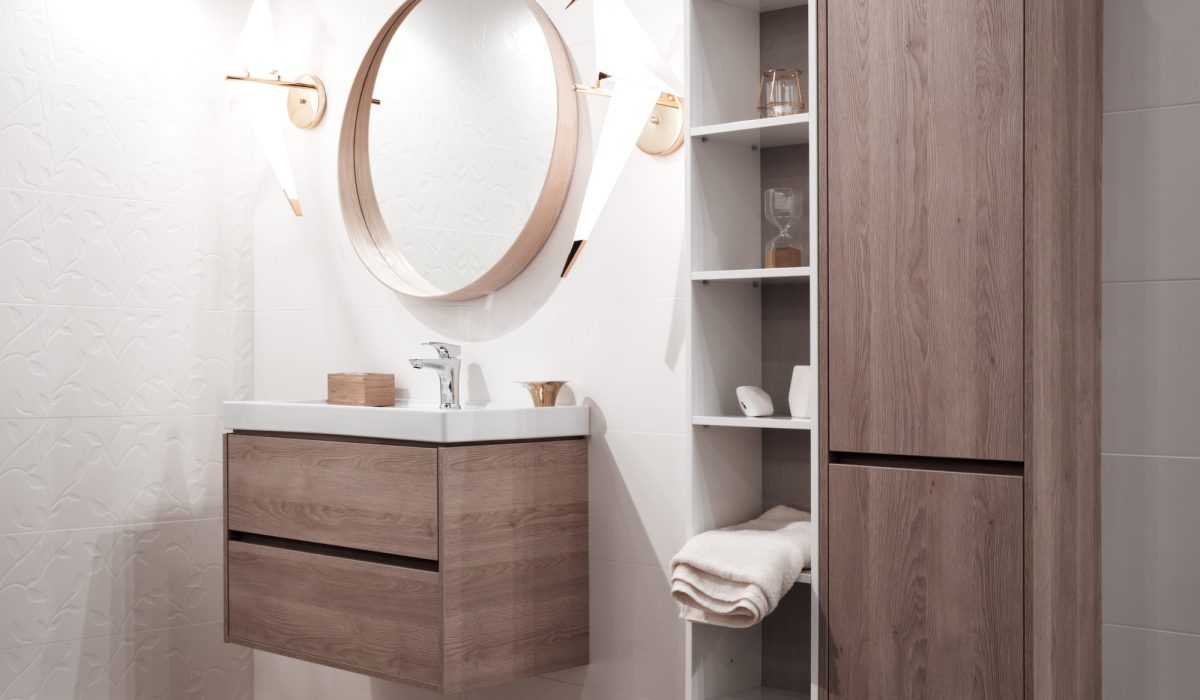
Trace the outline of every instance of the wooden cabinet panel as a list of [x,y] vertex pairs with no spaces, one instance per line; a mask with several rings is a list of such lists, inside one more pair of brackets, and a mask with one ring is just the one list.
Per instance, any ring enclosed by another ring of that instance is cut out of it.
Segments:
[[830,449],[835,451],[1018,461],[1022,459],[1023,43],[1023,1],[1015,0],[964,3],[959,0],[846,0],[827,4],[828,272]]
[[438,559],[437,448],[232,434],[227,437],[227,516],[229,529],[265,535],[427,559]]
[[1023,696],[1023,550],[1022,477],[1015,476],[832,464],[829,468],[828,555],[829,697],[850,700],[960,698],[1007,700]]
[[356,671],[437,688],[441,679],[441,591],[439,573],[233,541],[228,546],[228,589],[227,634],[230,641]]
[[442,567],[445,601],[445,693],[455,692],[589,663],[587,442],[581,439],[533,443],[485,445],[441,448],[442,490]]

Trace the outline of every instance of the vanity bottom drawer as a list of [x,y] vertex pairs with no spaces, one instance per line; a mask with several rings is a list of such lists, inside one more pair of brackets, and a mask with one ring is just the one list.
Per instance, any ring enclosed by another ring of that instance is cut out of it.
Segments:
[[239,541],[228,542],[227,641],[362,672],[438,688],[441,683],[441,598],[439,573],[435,572]]

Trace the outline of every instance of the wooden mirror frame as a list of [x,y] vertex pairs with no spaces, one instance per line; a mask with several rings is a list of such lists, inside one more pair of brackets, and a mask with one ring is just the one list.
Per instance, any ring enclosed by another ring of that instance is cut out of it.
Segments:
[[398,292],[419,298],[439,300],[467,300],[490,294],[513,280],[538,254],[554,228],[563,208],[575,168],[578,131],[578,111],[571,66],[566,48],[553,23],[543,9],[532,0],[523,0],[541,27],[553,65],[557,98],[556,133],[546,178],[538,198],[523,228],[510,247],[493,266],[468,285],[450,292],[434,287],[407,262],[393,252],[390,237],[378,205],[370,169],[368,144],[371,101],[380,64],[392,37],[409,14],[420,2],[437,0],[406,0],[385,24],[370,46],[359,68],[349,94],[339,142],[338,173],[341,208],[348,234],[361,261],[379,281]]

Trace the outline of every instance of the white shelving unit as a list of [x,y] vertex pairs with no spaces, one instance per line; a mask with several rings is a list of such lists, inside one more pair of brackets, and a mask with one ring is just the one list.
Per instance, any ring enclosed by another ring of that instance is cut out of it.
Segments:
[[[818,523],[817,419],[791,419],[787,401],[792,365],[809,364],[818,377],[817,298],[816,137],[816,7],[799,0],[688,0],[687,50],[688,164],[689,297],[691,424],[691,533],[745,521],[780,503],[806,509]],[[817,694],[819,535],[813,528],[813,563],[771,616],[754,628],[737,630],[689,623],[687,634],[687,700],[801,700]],[[771,234],[762,217],[762,191],[773,186],[800,187],[806,192],[807,226],[793,226],[792,235],[808,243],[806,268],[763,269],[763,246]],[[806,72],[809,113],[760,120],[755,109],[759,76],[765,67],[800,68]],[[735,388],[745,384],[761,386],[774,398],[777,416],[748,419],[737,405]],[[819,416],[815,387],[809,413]]]

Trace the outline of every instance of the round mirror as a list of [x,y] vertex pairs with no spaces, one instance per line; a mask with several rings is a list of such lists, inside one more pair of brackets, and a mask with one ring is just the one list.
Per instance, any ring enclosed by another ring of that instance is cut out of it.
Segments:
[[340,143],[339,176],[343,213],[357,253],[373,275],[395,290],[417,297],[452,300],[469,299],[487,294],[510,282],[533,259],[553,229],[565,200],[574,167],[577,133],[576,103],[567,51],[549,18],[533,0],[408,0],[386,23],[367,53],[350,94]]

